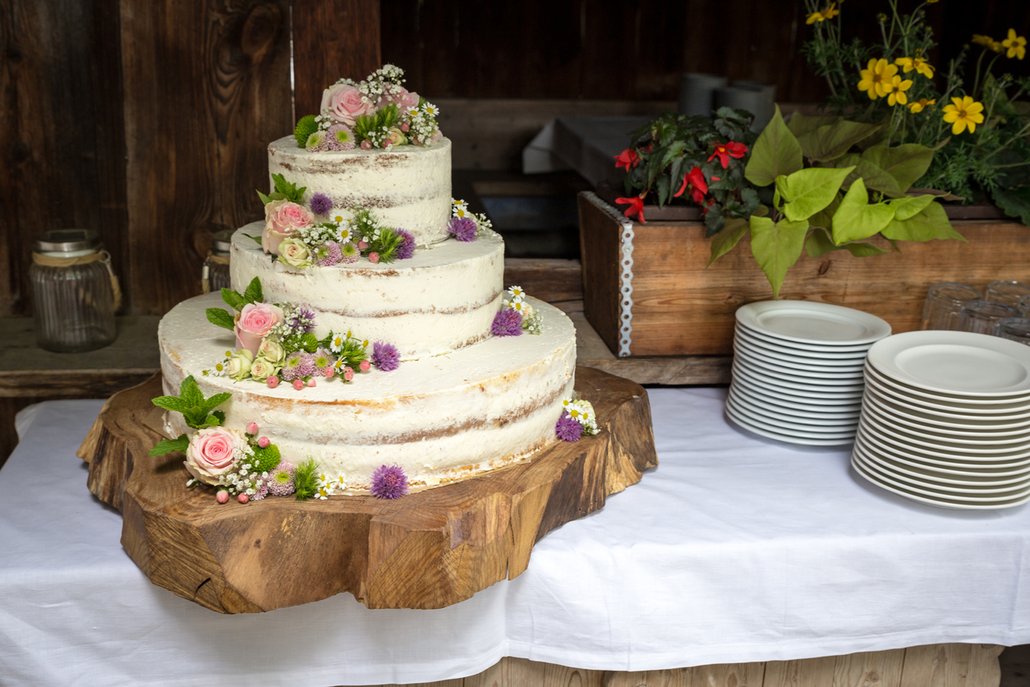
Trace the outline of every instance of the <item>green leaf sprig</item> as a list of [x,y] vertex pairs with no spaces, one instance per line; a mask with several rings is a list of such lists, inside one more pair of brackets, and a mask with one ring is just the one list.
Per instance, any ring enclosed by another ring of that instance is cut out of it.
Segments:
[[[206,399],[193,376],[187,376],[181,384],[178,396],[165,395],[152,398],[152,404],[165,410],[181,413],[187,425],[195,430],[223,425],[225,413],[215,408],[231,398],[231,394],[227,392],[218,393]],[[188,437],[184,434],[172,440],[161,440],[148,454],[152,456],[158,456],[173,452],[185,452],[189,443]]]
[[304,195],[306,191],[306,187],[297,187],[294,183],[287,181],[283,174],[273,174],[272,179],[274,183],[274,191],[269,194],[265,194],[258,190],[257,192],[263,204],[267,204],[272,201],[277,200],[285,200],[299,204],[303,204]]
[[[221,289],[222,300],[236,312],[241,311],[245,305],[263,302],[263,291],[259,277],[254,277],[245,290],[243,294],[228,288]],[[233,331],[235,330],[235,319],[231,314],[222,308],[207,308],[206,314],[208,321],[217,326]]]

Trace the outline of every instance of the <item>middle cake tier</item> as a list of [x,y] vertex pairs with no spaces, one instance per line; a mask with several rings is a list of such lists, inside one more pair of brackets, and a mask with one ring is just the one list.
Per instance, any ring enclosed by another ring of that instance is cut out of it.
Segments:
[[504,244],[499,234],[486,232],[473,242],[445,241],[415,251],[413,258],[387,263],[362,262],[305,269],[290,268],[264,253],[252,236],[260,236],[264,224],[255,221],[233,234],[230,267],[232,289],[242,292],[254,277],[260,278],[266,302],[305,303],[317,313],[320,329],[352,333],[370,341],[383,340],[395,345],[404,361],[439,355],[486,340],[503,297]]

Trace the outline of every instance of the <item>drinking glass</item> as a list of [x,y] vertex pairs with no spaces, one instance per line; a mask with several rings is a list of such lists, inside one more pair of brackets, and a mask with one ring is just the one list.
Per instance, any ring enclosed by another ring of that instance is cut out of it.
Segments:
[[962,310],[959,322],[960,330],[993,335],[998,333],[999,321],[1006,318],[1015,318],[1020,314],[1016,308],[1006,304],[982,300],[975,300],[966,303]]
[[1030,346],[1030,319],[1023,317],[1016,317],[1014,318],[1006,318],[999,321],[998,326],[998,336],[1025,344]]
[[1019,307],[1020,300],[1024,297],[1030,295],[1030,284],[1015,280],[997,280],[988,284],[985,294],[984,299],[991,302],[1001,303],[1015,307]]
[[960,330],[959,321],[962,309],[966,303],[980,298],[981,294],[979,290],[969,285],[955,282],[941,282],[930,285],[924,304],[922,322],[922,329]]

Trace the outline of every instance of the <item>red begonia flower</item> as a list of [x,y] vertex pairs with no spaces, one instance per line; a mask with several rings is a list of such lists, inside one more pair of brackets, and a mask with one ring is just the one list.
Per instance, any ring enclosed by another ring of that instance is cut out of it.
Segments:
[[728,166],[730,158],[741,159],[747,152],[747,146],[738,142],[730,141],[723,144],[716,144],[714,151],[706,160],[710,161],[718,157],[720,164],[724,169]]
[[673,195],[676,197],[682,196],[689,186],[691,193],[691,198],[699,205],[703,202],[705,194],[708,192],[708,186],[702,171],[697,165],[684,175],[683,181],[679,189]]
[[639,164],[640,158],[635,149],[627,148],[622,151],[619,155],[615,156],[615,166],[618,168],[624,168],[627,173]]
[[646,223],[644,216],[644,201],[642,196],[635,196],[633,197],[621,197],[614,199],[617,204],[628,204],[628,206],[624,211],[624,215],[631,219],[635,213],[639,222]]

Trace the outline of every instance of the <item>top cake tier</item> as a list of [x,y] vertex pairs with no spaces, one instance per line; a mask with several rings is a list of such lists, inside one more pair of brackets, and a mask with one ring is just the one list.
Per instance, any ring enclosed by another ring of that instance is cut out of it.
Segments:
[[271,142],[268,148],[269,175],[280,174],[298,187],[306,187],[308,195],[320,192],[330,198],[333,206],[328,216],[350,217],[355,209],[364,208],[372,211],[383,225],[410,231],[418,246],[426,246],[447,238],[451,206],[451,142],[446,137],[428,146],[398,146],[388,149],[356,149],[339,151],[310,151],[299,147],[292,135]]

